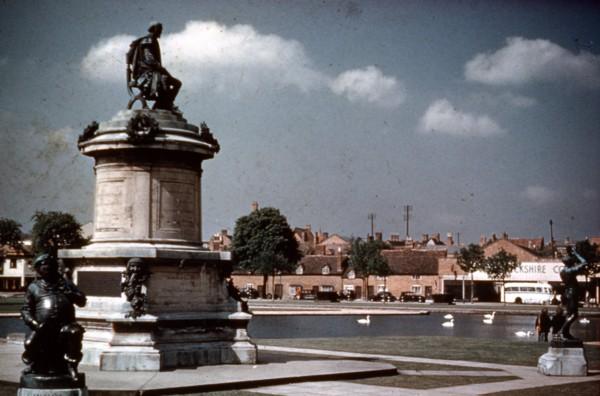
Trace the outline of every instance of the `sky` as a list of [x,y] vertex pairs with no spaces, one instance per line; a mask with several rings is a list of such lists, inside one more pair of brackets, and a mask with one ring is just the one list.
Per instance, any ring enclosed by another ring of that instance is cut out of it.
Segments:
[[236,219],[250,212],[251,203],[279,208],[292,227],[305,227],[346,236],[365,236],[372,230],[368,214],[375,213],[375,231],[405,235],[403,207],[411,204],[410,236],[452,232],[463,243],[478,242],[481,235],[508,233],[509,237],[550,237],[550,219],[557,240],[600,236],[600,13],[599,3],[491,1],[143,1],[1,1],[0,11],[0,216],[15,219],[28,231],[36,209],[72,212],[81,223],[92,222],[94,185],[93,160],[78,153],[77,137],[90,122],[108,120],[127,105],[124,58],[130,41],[143,35],[152,20],[164,23],[161,43],[164,67],[184,83],[176,102],[188,121],[197,125],[205,121],[221,145],[221,152],[203,164],[202,201],[204,238],[225,228],[232,232]]

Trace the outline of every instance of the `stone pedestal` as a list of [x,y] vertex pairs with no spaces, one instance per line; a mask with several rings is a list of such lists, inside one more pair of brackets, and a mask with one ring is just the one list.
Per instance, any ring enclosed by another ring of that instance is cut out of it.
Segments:
[[[73,279],[88,296],[87,306],[77,310],[77,319],[85,328],[82,363],[96,365],[102,370],[154,371],[178,367],[212,364],[256,363],[256,347],[249,340],[246,330],[251,315],[242,311],[241,306],[228,292],[226,278],[231,273],[231,258],[229,252],[209,252],[202,248],[201,219],[201,162],[213,157],[220,147],[204,124],[201,130],[186,121],[180,114],[162,110],[127,110],[86,133],[79,145],[81,152],[95,159],[96,182],[94,232],[91,244],[81,249],[61,250],[58,255],[72,272]],[[140,309],[136,311],[121,287],[122,282],[134,282],[125,275],[127,264],[133,258],[140,260],[148,274],[136,289]]]
[[88,394],[85,384],[85,375],[80,373],[76,382],[68,376],[46,376],[35,374],[25,374],[21,376],[19,389],[17,395],[20,396],[87,396]]
[[538,372],[545,375],[552,376],[587,376],[587,362],[582,342],[579,340],[552,340],[548,352],[541,356],[538,361]]

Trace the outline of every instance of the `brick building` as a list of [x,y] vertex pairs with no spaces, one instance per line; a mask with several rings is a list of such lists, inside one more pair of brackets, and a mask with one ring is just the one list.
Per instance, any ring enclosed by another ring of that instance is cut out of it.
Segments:
[[0,291],[22,291],[29,282],[34,279],[35,273],[30,267],[33,256],[29,249],[30,243],[25,243],[22,248],[17,249],[7,246],[0,246],[0,258],[3,259],[0,266]]

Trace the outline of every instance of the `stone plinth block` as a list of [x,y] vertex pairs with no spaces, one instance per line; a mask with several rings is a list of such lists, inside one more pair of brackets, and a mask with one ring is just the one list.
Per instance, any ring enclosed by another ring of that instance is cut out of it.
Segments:
[[20,379],[20,387],[17,394],[19,396],[87,396],[88,393],[85,384],[85,374],[80,373],[77,380],[74,380],[70,377],[66,375],[49,375],[31,374],[23,374]]
[[564,348],[550,347],[548,352],[541,356],[538,361],[538,372],[548,376],[587,376],[587,360],[586,360],[583,348]]

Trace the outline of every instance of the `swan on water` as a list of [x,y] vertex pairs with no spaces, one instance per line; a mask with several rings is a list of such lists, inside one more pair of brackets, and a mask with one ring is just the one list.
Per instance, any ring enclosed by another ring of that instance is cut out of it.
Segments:
[[442,325],[444,327],[454,327],[454,319],[449,320],[451,321],[443,322]]
[[589,324],[590,322],[590,320],[586,318],[582,318],[578,321],[582,324]]
[[493,317],[489,317],[491,318],[487,318],[483,319],[483,323],[486,324],[491,324],[489,325],[493,324]]
[[492,319],[493,321],[496,312],[494,311],[493,310],[492,314],[484,314],[484,318],[487,319]]
[[521,330],[521,331],[514,332],[517,337],[528,337],[532,335],[533,333],[531,331],[527,331],[527,332]]
[[370,325],[370,315],[367,315],[366,318],[362,318],[357,320],[358,323],[362,325]]
[[444,319],[453,319],[453,315],[451,314],[446,314],[444,317]]

